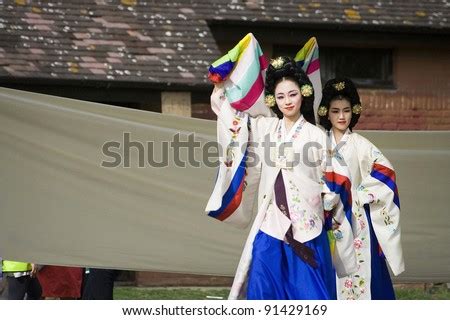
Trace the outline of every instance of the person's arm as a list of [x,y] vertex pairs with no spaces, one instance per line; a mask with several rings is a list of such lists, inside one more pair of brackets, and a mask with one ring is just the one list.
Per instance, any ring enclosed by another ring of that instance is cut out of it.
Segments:
[[371,143],[367,143],[364,154],[360,155],[360,162],[363,163],[366,175],[357,189],[359,204],[359,209],[368,213],[380,246],[395,276],[401,273],[405,270],[401,242],[400,213],[400,204],[396,181],[396,176],[392,165],[386,157]]
[[39,269],[37,264],[32,263],[31,266],[32,267],[30,276],[33,278],[35,277]]
[[249,115],[243,112],[238,111],[231,107],[225,96],[223,88],[216,86],[211,96],[211,107],[218,117],[217,124],[217,139],[219,151],[219,169],[213,191],[205,210],[209,216],[241,228],[245,228],[250,223],[255,203],[260,176],[260,164],[255,165],[252,155],[254,155],[255,149],[248,143],[255,140],[256,130],[248,130],[255,125],[254,120],[250,120]]
[[339,161],[332,155],[323,153],[323,169],[324,173],[323,178],[323,200],[325,215],[325,224],[332,253],[333,263],[335,267],[338,277],[343,277],[349,275],[357,270],[357,264],[356,253],[354,247],[354,238],[351,223],[352,209],[351,186],[347,167],[341,165]]

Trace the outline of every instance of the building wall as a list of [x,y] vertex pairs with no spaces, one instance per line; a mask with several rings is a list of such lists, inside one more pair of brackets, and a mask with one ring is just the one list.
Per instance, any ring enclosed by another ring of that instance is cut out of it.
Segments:
[[195,118],[214,120],[218,119],[217,118],[217,117],[212,110],[209,103],[197,103],[192,105],[192,117]]
[[409,130],[450,130],[450,71],[450,50],[431,50],[416,48],[403,48],[397,50],[394,59],[394,74],[396,89],[392,90],[360,90],[364,109],[356,129]]

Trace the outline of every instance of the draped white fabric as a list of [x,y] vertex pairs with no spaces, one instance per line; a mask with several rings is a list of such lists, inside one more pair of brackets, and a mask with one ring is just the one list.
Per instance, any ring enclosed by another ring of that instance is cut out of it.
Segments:
[[[159,163],[162,159],[163,142],[172,142],[177,133],[184,142],[192,132],[202,146],[216,139],[216,122],[212,121],[178,117],[8,89],[0,88],[0,257],[45,264],[93,266],[133,270],[146,270],[216,275],[233,275],[248,231],[235,229],[205,215],[204,209],[214,183],[216,169],[202,163],[198,169],[188,163],[184,168],[176,165],[177,151],[169,147],[169,165],[159,169],[149,165],[148,158]],[[449,216],[448,200],[450,165],[450,132],[365,132],[359,132],[379,147],[390,160],[396,170],[402,212],[401,219],[406,270],[396,281],[450,282]],[[108,168],[101,165],[103,161],[112,162],[114,158],[103,153],[103,146],[111,140],[121,144],[110,146],[108,150],[120,154],[122,161],[118,167]],[[194,159],[202,162],[206,151],[197,146]],[[187,148],[180,148],[180,159],[188,159]],[[129,167],[123,165],[129,157]],[[139,169],[139,159],[145,164]]]

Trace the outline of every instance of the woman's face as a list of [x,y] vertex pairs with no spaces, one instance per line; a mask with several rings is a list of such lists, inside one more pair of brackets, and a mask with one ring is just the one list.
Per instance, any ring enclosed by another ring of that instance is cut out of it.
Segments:
[[329,119],[331,123],[333,128],[338,130],[344,133],[348,127],[349,127],[352,115],[350,102],[346,100],[333,100],[330,104],[328,115],[328,119]]
[[299,117],[300,113],[300,107],[302,102],[302,98],[299,87],[297,83],[293,81],[288,79],[284,79],[277,84],[275,88],[275,97],[277,105],[285,117],[290,118],[295,118]]

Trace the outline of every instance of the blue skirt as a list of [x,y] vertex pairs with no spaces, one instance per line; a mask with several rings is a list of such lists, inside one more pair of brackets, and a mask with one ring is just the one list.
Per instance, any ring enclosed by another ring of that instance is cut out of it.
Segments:
[[296,255],[290,246],[283,241],[272,237],[261,231],[258,232],[253,243],[252,260],[249,272],[249,276],[247,290],[247,299],[252,300],[323,300],[336,299],[336,291],[335,274],[332,265],[332,260],[326,230],[323,229],[321,234],[316,238],[303,243],[315,251],[315,258],[318,263],[318,268],[314,268],[307,264]]

